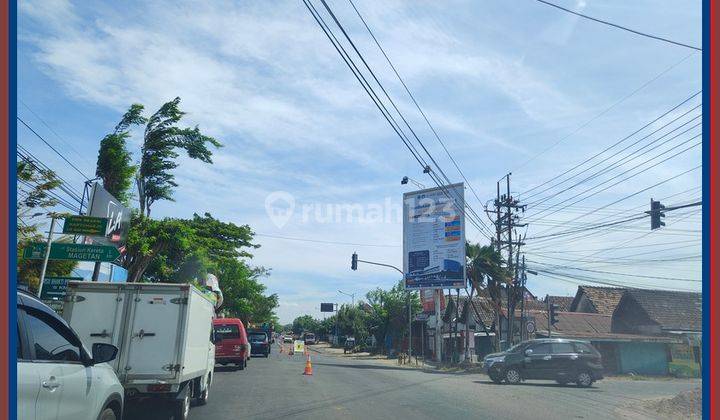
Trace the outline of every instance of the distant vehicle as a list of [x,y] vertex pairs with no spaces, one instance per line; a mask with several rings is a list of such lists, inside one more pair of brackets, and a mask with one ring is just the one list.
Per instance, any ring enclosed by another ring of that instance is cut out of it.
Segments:
[[113,369],[108,363],[116,358],[119,349],[111,344],[99,343],[92,344],[92,353],[87,351],[81,340],[68,324],[49,307],[28,293],[17,291],[17,328],[18,340],[16,349],[17,365],[17,408],[21,418],[34,419],[83,420],[118,420],[122,418],[124,403],[124,390]]
[[234,318],[220,318],[213,320],[214,330],[217,338],[216,351],[216,362],[224,366],[230,364],[235,364],[239,370],[244,370],[247,366],[247,362],[250,358],[251,350],[251,346],[244,325],[240,319]]
[[249,330],[248,333],[248,339],[250,343],[251,347],[251,355],[260,355],[268,358],[271,348],[271,347],[267,333],[261,331],[253,330]]
[[312,345],[316,344],[316,338],[314,334],[312,333],[305,333],[304,336],[304,341],[306,345]]
[[544,339],[530,340],[518,344],[503,352],[490,354],[483,358],[483,368],[493,382],[498,383],[504,381],[510,384],[516,384],[523,380],[530,379],[543,379],[554,380],[560,384],[576,383],[579,387],[590,387],[594,382],[603,378],[603,369],[600,353],[591,345],[587,342],[578,340],[558,339]]
[[118,358],[110,363],[124,388],[127,402],[151,399],[166,401],[173,417],[177,420],[187,419],[192,401],[200,405],[206,404],[210,389],[215,361],[215,350],[212,320],[215,315],[215,303],[204,292],[189,284],[137,283],[121,283],[70,281],[68,285],[66,298],[63,305],[63,317],[85,342],[95,341],[114,345],[119,348]]
[[286,335],[284,336],[283,337],[283,342],[286,343],[293,343],[293,339],[292,335]]

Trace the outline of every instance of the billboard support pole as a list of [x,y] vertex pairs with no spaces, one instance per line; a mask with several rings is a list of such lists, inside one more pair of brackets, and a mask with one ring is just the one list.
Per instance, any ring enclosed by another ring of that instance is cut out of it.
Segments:
[[56,216],[52,213],[51,218],[50,229],[49,229],[45,252],[42,265],[38,288],[37,295],[40,298],[44,281],[46,274],[50,253],[51,248],[52,238],[56,220]]
[[435,356],[437,362],[442,362],[442,357],[441,353],[442,351],[442,336],[440,320],[440,293],[442,293],[442,289],[436,289],[434,294],[435,308],[435,343],[434,341],[435,349]]
[[408,356],[408,360],[410,360],[412,356],[412,306],[411,291],[408,291],[408,323],[409,331]]

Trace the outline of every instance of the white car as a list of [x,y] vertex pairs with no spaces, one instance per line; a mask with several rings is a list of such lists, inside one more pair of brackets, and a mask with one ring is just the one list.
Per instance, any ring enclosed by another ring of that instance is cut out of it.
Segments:
[[17,408],[20,420],[118,420],[122,418],[124,399],[124,390],[111,366],[106,363],[116,357],[118,349],[110,344],[96,343],[92,345],[92,353],[88,352],[74,331],[52,309],[30,294],[18,290],[17,297],[18,320],[17,325]]

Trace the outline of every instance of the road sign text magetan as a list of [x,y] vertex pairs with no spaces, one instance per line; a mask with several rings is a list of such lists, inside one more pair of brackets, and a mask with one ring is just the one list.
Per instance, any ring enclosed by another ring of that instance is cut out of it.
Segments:
[[[50,250],[49,260],[56,260],[96,261],[107,262],[111,262],[118,258],[120,254],[118,250],[113,246],[93,245],[65,243],[53,243]],[[25,248],[23,254],[23,258],[28,259],[43,259],[46,248],[46,243],[33,243]]]
[[74,234],[92,236],[105,236],[107,229],[108,219],[106,218],[83,216],[69,216],[64,219],[63,232],[65,234]]

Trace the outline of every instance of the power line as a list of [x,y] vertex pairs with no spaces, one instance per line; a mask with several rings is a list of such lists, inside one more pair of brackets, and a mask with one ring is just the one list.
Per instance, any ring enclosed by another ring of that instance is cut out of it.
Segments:
[[61,136],[41,117],[28,105],[23,101],[20,97],[19,100],[24,107],[34,116],[49,130],[71,150],[82,160],[91,167],[92,165],[84,156],[74,148],[71,143],[66,140]]
[[702,48],[682,43],[658,36],[642,32],[604,20],[586,15],[549,2],[545,0],[536,0],[536,1],[583,18],[610,26],[638,35],[657,40],[698,51],[702,51]]
[[323,244],[344,245],[349,246],[372,247],[379,247],[396,248],[401,245],[370,244],[364,243],[340,242],[336,241],[320,240],[303,238],[282,236],[278,235],[265,234],[261,233],[254,233],[255,236],[286,240],[295,241],[315,243]]
[[[439,188],[443,191],[446,196],[456,202],[432,170],[427,171],[428,165],[394,118],[358,67],[327,24],[310,0],[302,0],[306,7],[331,43],[378,109],[414,157]],[[362,61],[390,102],[434,163],[437,164],[414,132],[372,71],[335,17],[331,10],[329,11],[336,23],[341,29]],[[490,236],[485,230],[489,230],[471,206],[467,205],[463,201],[462,206],[457,206],[464,215],[466,206],[474,215],[475,219],[470,215],[467,219],[477,227],[479,231],[490,240]],[[449,183],[449,179],[438,165],[440,172]],[[323,2],[326,8],[330,8]]]
[[[613,282],[592,277],[579,275],[570,275],[556,272],[536,267],[533,267],[534,270],[544,275],[558,280],[577,285],[581,285],[584,283],[599,284],[614,287],[636,289],[652,289],[650,288],[658,289],[655,285],[652,286],[644,284],[627,282]],[[694,290],[662,287],[662,290],[668,290],[686,292],[692,292]],[[579,282],[577,279],[583,280]]]
[[693,52],[684,57],[679,61],[673,64],[659,73],[639,87],[617,101],[574,129],[574,130],[562,137],[546,148],[528,159],[515,169],[516,171],[521,169],[537,158],[555,147],[580,131],[602,116],[604,115],[626,100],[633,96],[638,92],[646,87],[685,61],[695,53]]
[[478,202],[482,204],[482,201],[461,169],[441,138],[412,93],[411,92],[391,60],[372,31],[362,15],[357,8],[352,0],[348,0],[357,15],[360,19],[382,54],[385,58],[400,82],[432,132],[463,179],[468,186]]
[[37,137],[44,143],[49,147],[69,165],[82,176],[85,180],[89,181],[90,179],[72,163],[61,153],[39,134],[20,117],[16,116],[17,120],[19,121]]
[[609,223],[601,224],[573,230],[563,231],[551,234],[545,235],[536,236],[527,238],[527,240],[539,239],[543,238],[559,236],[578,233],[583,232],[590,230],[598,229],[625,223],[642,219],[649,217],[649,214],[639,216],[628,219],[625,219]]
[[[328,13],[351,46],[381,90],[415,139],[443,177],[447,185],[452,183],[435,159],[415,132],[386,90],[353,41],[330,7],[325,0],[320,0]],[[476,220],[475,224],[480,223],[483,227],[476,226],[482,232],[484,228],[487,231],[485,236],[490,240],[491,234],[489,229],[471,206],[467,205],[463,200],[462,206],[463,210],[467,207],[474,215]],[[441,189],[443,189],[445,194],[450,198],[449,193],[436,181]]]
[[530,261],[535,263],[553,267],[554,268],[568,269],[582,271],[604,274],[642,278],[661,280],[681,281],[690,282],[700,282],[703,280],[693,279],[672,277],[654,276],[643,275],[613,272],[601,270],[596,270],[592,269],[582,268],[571,266],[566,266],[544,263],[536,261]]
[[63,191],[67,193],[70,197],[79,202],[82,201],[80,193],[67,183],[68,182],[58,175],[53,171],[43,164],[36,159],[34,160],[18,151],[17,154],[21,159],[29,164],[39,171],[44,172],[52,172],[54,175],[60,182],[59,188]]
[[[588,180],[592,179],[596,176],[613,169],[619,164],[628,159],[632,160],[642,155],[633,156],[685,126],[698,119],[703,115],[699,114],[657,138],[629,153],[615,162],[596,172],[591,176],[575,183],[575,184],[549,196],[535,201],[528,204],[534,206],[543,202]],[[548,191],[563,184],[596,167],[604,163],[641,142],[684,116],[688,113],[701,106],[699,105],[667,124],[654,131],[606,157],[594,164],[580,171],[560,182],[548,187],[525,198],[526,200]],[[661,143],[659,147],[697,127],[702,125],[702,121]]]
[[[629,172],[639,168],[641,166],[652,161],[701,136],[702,132],[661,153],[633,167],[610,178],[585,190],[580,192],[569,198],[554,204],[554,205],[533,215],[538,221],[537,216],[557,206],[580,196]],[[645,168],[606,187],[596,191],[591,194],[574,201],[572,205],[581,202],[621,183],[637,176],[659,165],[684,153],[702,144],[702,140],[697,142],[668,157]],[[549,213],[545,217],[554,214],[562,210],[562,207]]]
[[[609,146],[578,164],[558,175],[519,194],[524,196],[530,192],[535,190],[563,176],[593,159],[599,156],[608,150],[623,142],[661,119],[677,109],[702,93],[702,90],[700,90],[673,107],[656,118],[630,134]],[[526,200],[529,197],[525,197]]]

